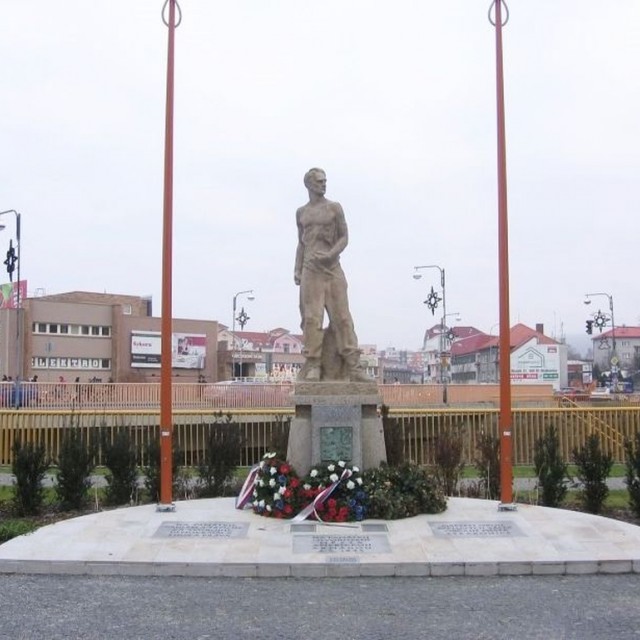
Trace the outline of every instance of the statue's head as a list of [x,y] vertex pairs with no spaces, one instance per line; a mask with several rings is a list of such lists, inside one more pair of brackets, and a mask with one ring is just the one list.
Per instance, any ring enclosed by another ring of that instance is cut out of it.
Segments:
[[311,168],[306,173],[304,177],[304,184],[306,188],[312,191],[316,191],[320,190],[323,194],[326,189],[326,174],[324,170],[319,168]]
[[310,168],[305,174],[304,179],[304,183],[305,187],[309,187],[315,175],[320,174],[326,178],[326,174],[324,170],[320,168]]

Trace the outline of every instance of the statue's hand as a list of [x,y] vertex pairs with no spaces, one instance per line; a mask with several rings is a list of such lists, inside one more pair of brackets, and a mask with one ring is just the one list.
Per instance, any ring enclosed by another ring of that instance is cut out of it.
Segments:
[[294,274],[294,283],[299,286],[301,282],[301,278],[299,274],[295,273],[297,274]]
[[316,262],[322,265],[330,266],[334,259],[332,254],[328,251],[316,251],[314,254],[314,258]]

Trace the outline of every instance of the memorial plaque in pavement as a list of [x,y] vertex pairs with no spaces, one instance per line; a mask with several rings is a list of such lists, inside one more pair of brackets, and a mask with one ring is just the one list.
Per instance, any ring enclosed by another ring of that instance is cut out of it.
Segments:
[[463,521],[461,522],[430,522],[428,523],[435,536],[440,537],[457,537],[480,538],[513,537],[525,535],[514,522],[506,521],[472,522]]
[[387,532],[388,528],[386,524],[380,523],[362,523],[361,527],[362,531],[367,533],[380,532]]
[[225,522],[163,522],[153,536],[157,537],[180,538],[210,538],[219,539],[242,538],[246,537],[249,525],[249,523]]
[[353,457],[353,449],[352,445],[353,439],[353,431],[352,427],[320,427],[320,455],[322,461],[329,461],[336,460],[351,461]]
[[293,552],[298,553],[345,554],[349,555],[367,553],[390,553],[391,551],[387,536],[382,534],[372,535],[293,535]]
[[312,523],[301,523],[297,524],[291,524],[290,529],[291,533],[314,533],[316,530],[316,525]]

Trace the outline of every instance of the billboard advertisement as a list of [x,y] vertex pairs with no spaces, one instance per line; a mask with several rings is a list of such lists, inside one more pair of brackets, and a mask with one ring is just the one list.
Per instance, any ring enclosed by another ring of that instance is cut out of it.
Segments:
[[0,284],[0,309],[16,309],[18,306],[18,292],[19,290],[21,300],[27,297],[27,280],[22,280],[19,282],[12,282]]
[[[172,333],[171,347],[172,369],[201,369],[205,368],[206,350],[206,334]],[[161,333],[154,331],[131,331],[131,366],[135,368],[161,368]]]
[[527,346],[514,352],[511,359],[511,380],[516,383],[551,384],[557,383],[559,379],[560,363],[559,349],[557,345],[539,345],[533,346]]

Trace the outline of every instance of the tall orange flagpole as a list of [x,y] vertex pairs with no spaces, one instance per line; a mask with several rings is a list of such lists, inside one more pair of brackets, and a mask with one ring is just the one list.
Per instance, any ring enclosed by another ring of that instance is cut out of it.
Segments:
[[[173,126],[174,104],[174,48],[176,21],[176,10],[177,0],[166,0],[162,12],[163,21],[168,28],[168,49],[166,95],[163,221],[162,284],[160,402],[160,497],[158,508],[164,510],[173,510],[172,493],[172,438],[173,432],[172,409],[172,237],[173,215]],[[168,5],[168,20],[165,19],[165,11]]]
[[[500,450],[500,484],[501,488],[500,509],[513,509],[513,470],[512,466],[513,434],[513,425],[511,401],[510,357],[511,353],[510,335],[508,233],[506,154],[503,60],[502,45],[502,28],[509,19],[508,8],[504,0],[494,0],[489,11],[489,19],[495,27],[496,43],[497,132],[498,207],[499,265],[499,322],[500,330],[499,345],[500,399],[499,422]],[[503,21],[502,8],[503,4],[506,12]],[[491,11],[495,7],[494,19],[491,18]]]

